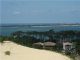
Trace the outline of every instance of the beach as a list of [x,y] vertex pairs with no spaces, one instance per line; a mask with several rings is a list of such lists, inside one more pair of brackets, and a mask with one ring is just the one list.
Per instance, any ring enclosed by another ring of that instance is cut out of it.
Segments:
[[[2,45],[0,42],[0,60],[70,60],[70,58],[66,56],[55,52],[44,50],[36,49],[23,46],[17,44],[10,41],[5,41]],[[5,55],[4,51],[5,53],[6,51],[10,51],[10,55]]]

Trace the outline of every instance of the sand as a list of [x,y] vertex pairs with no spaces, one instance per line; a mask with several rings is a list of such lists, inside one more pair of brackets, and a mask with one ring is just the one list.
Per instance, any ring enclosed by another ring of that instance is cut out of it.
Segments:
[[[19,45],[9,41],[7,41],[2,44],[0,44],[0,60],[69,60],[71,59],[61,54],[54,52],[44,50],[36,49],[31,48]],[[12,53],[9,55],[5,55],[4,51],[5,53],[5,51],[9,51]]]

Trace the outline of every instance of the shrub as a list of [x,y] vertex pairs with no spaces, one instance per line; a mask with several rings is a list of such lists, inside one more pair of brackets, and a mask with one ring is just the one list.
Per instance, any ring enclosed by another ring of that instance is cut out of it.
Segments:
[[10,55],[10,51],[6,51],[5,54],[6,55]]
[[43,49],[43,46],[39,45],[33,45],[33,48],[42,49]]
[[67,51],[69,50],[65,51],[65,54],[70,56],[71,55],[71,51]]

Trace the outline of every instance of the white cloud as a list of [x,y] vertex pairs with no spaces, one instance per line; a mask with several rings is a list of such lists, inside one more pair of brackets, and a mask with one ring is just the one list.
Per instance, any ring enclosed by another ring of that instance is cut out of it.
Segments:
[[22,12],[19,11],[15,11],[17,12],[13,12],[13,14],[18,14]]

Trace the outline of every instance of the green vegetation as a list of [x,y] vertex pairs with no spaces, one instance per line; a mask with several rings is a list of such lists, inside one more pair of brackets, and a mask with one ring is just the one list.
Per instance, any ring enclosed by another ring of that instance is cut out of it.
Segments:
[[39,45],[34,45],[31,47],[38,49],[43,49],[43,46]]
[[80,39],[77,39],[73,41],[77,43],[75,44],[77,53],[80,55]]
[[4,36],[0,35],[0,42],[3,43],[3,41],[7,41],[11,40],[11,37],[9,36]]
[[[30,47],[39,49],[43,49],[44,48],[40,45],[32,45],[35,43],[39,42],[43,42],[43,43],[48,41],[49,42],[55,42],[56,44],[56,46],[48,50],[50,50],[54,51],[68,55],[75,58],[75,57],[80,55],[80,31],[67,30],[63,30],[58,32],[53,31],[55,30],[50,30],[48,31],[41,32],[35,31],[27,31],[29,32],[17,31],[10,34],[12,35],[8,36],[0,36],[0,42],[4,43],[2,42],[8,40],[9,40],[14,42],[18,44],[22,44],[21,45]],[[69,50],[68,50],[63,53],[62,42],[62,40],[66,40],[73,43],[75,47],[75,49]]]
[[6,55],[10,55],[11,54],[10,51],[6,51],[5,54]]

